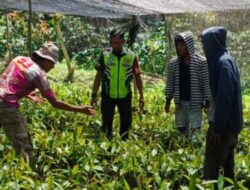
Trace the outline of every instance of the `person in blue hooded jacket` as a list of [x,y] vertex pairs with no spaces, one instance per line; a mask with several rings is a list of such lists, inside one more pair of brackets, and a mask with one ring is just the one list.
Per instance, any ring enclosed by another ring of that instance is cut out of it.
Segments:
[[201,34],[204,52],[206,56],[208,65],[212,101],[208,119],[209,117],[209,127],[207,132],[204,168],[204,178],[209,180],[218,179],[220,168],[223,168],[225,177],[234,179],[234,149],[237,144],[239,134],[242,129],[243,122],[241,89],[240,80],[240,75],[235,60],[230,55],[227,50],[226,44],[227,30],[223,27],[219,26],[215,26],[205,29]]

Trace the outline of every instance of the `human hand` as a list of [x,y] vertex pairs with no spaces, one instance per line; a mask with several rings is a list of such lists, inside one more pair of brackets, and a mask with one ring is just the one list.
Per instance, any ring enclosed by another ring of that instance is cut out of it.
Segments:
[[140,110],[143,110],[144,108],[145,102],[143,97],[141,96],[139,99],[139,106]]
[[166,102],[165,107],[165,112],[168,113],[170,112],[170,104],[167,104]]
[[83,106],[82,109],[81,113],[83,113],[87,115],[91,115],[92,116],[96,114],[96,112],[93,108],[92,106]]
[[98,102],[97,97],[92,97],[91,100],[91,105],[92,107],[96,107]]
[[39,105],[44,103],[46,100],[46,99],[40,96],[35,95],[35,93],[30,93],[32,94],[27,95],[27,99],[28,98],[34,102],[35,103]]
[[211,135],[209,139],[209,143],[210,142],[216,145],[216,144],[220,144],[221,140],[221,135],[220,134],[213,131],[211,131]]

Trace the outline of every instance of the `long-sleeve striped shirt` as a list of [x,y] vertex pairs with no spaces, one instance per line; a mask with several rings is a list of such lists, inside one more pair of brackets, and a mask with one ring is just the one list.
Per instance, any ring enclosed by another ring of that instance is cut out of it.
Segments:
[[[202,107],[204,101],[208,101],[210,97],[209,77],[208,72],[208,68],[207,64],[206,59],[197,53],[195,51],[193,37],[191,32],[185,32],[180,34],[184,40],[186,44],[190,57],[190,96],[191,110],[200,110]],[[172,59],[168,65],[167,77],[165,93],[168,104],[171,100],[173,97],[175,102],[176,107],[181,107],[180,92],[180,74],[179,70],[180,62],[180,57],[176,57]]]

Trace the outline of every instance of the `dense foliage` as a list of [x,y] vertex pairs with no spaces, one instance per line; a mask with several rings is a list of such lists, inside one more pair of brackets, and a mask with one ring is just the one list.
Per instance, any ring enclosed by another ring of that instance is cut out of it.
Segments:
[[[118,135],[119,118],[116,113],[114,124],[116,134],[114,140],[108,141],[101,132],[101,113],[94,117],[89,117],[79,114],[55,110],[48,104],[38,106],[26,100],[22,101],[21,110],[27,117],[31,134],[38,158],[36,173],[30,170],[22,159],[15,159],[13,150],[1,129],[0,152],[2,158],[0,162],[0,189],[54,189],[174,189],[211,189],[211,182],[205,182],[201,181],[204,155],[204,142],[207,125],[206,119],[203,133],[195,135],[192,139],[186,139],[174,130],[173,106],[171,114],[165,114],[163,110],[164,98],[163,92],[164,82],[147,80],[145,94],[147,113],[143,114],[136,110],[138,102],[134,97],[133,127],[130,134],[130,139],[126,142],[121,141]],[[249,173],[250,163],[250,142],[248,137],[249,133],[250,115],[249,105],[250,99],[249,95],[244,95],[244,103],[245,125],[237,147],[236,166],[237,189],[250,189],[250,177]],[[76,76],[83,76],[73,84],[63,84],[51,81],[53,88],[60,99],[77,104],[89,104],[90,86],[93,74],[81,71]],[[58,74],[57,80],[65,74],[65,65],[59,65],[50,75]],[[225,179],[221,175],[219,185],[221,190]]]
[[[174,126],[174,107],[169,115],[163,112],[164,98],[164,80],[145,77],[145,96],[147,113],[141,113],[137,108],[138,103],[135,96],[133,100],[133,125],[130,135],[130,139],[126,142],[121,141],[118,135],[119,119],[116,113],[114,123],[116,137],[110,141],[105,138],[101,132],[101,121],[100,108],[98,107],[98,115],[94,117],[89,117],[82,115],[53,109],[50,104],[36,105],[24,99],[21,104],[21,111],[26,115],[34,147],[38,158],[36,167],[37,171],[32,171],[22,159],[15,158],[14,152],[1,127],[0,132],[0,153],[1,157],[0,164],[0,189],[102,189],[192,189],[211,189],[211,182],[202,181],[202,167],[204,156],[204,145],[207,126],[206,115],[204,114],[204,127],[201,134],[197,134],[191,139],[186,139],[176,132]],[[91,19],[75,17],[64,17],[61,24],[66,46],[72,60],[78,67],[75,73],[74,83],[63,83],[64,77],[68,74],[65,64],[59,65],[49,75],[54,90],[59,98],[74,104],[89,104],[91,91],[91,87],[94,76],[93,68],[101,50],[108,45],[108,36],[109,28],[122,25],[124,21],[98,21]],[[176,15],[172,17],[146,17],[142,19],[144,25],[141,29],[134,47],[140,58],[142,67],[144,71],[164,76],[166,62],[175,54],[174,44],[171,40],[174,32],[188,30],[194,31],[197,41],[197,48],[202,52],[198,36],[202,28],[217,23],[215,18],[221,18],[221,14],[210,13],[205,16],[200,14]],[[236,57],[241,73],[244,98],[244,129],[240,136],[236,157],[236,189],[250,189],[250,141],[249,136],[250,114],[250,100],[249,91],[250,87],[249,68],[249,49],[250,29],[246,26],[236,30],[231,23],[227,25],[231,30],[228,41],[230,52]],[[27,13],[14,13],[9,15],[10,43],[13,56],[21,54],[27,56]],[[32,46],[34,50],[46,40],[58,41],[53,18],[49,16],[34,15],[33,39]],[[5,14],[0,14],[0,61],[7,55],[6,22]],[[224,179],[221,174],[218,185],[219,189],[223,189]]]
[[[175,50],[173,40],[174,33],[190,30],[195,34],[196,44],[197,49],[202,53],[202,49],[199,37],[200,32],[205,28],[212,25],[223,25],[230,29],[228,43],[229,50],[236,59],[240,69],[243,80],[243,88],[246,89],[249,85],[249,80],[250,63],[248,58],[249,54],[250,26],[250,22],[240,18],[246,18],[250,15],[245,11],[236,11],[232,13],[228,12],[200,14],[183,14],[171,16],[160,16],[156,17],[150,16],[140,18],[141,28],[136,41],[134,48],[139,56],[143,70],[147,72],[153,73],[164,76],[166,63],[175,55]],[[131,20],[110,20],[69,16],[65,16],[61,18],[61,27],[63,34],[65,44],[72,62],[76,64],[81,68],[93,70],[95,64],[102,49],[109,46],[109,33],[112,28],[120,28],[129,23]],[[19,12],[8,13],[10,44],[13,56],[20,55],[27,55],[28,18],[26,13]],[[37,49],[45,40],[55,41],[59,45],[59,40],[55,28],[54,15],[33,14],[32,45],[33,50]],[[7,30],[6,13],[0,15],[0,58],[3,59],[8,52],[7,45]],[[62,52],[61,59],[63,59]]]

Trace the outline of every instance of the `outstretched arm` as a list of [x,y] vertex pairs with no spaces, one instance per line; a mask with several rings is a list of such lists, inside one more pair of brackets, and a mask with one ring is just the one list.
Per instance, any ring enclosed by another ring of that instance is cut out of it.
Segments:
[[93,107],[87,106],[78,106],[69,104],[63,101],[57,100],[54,94],[50,88],[46,89],[45,90],[40,80],[38,79],[37,81],[35,78],[34,82],[36,86],[40,91],[43,97],[45,97],[50,103],[53,107],[59,109],[63,110],[76,112],[83,113],[89,115],[95,115],[95,110],[91,108]]

